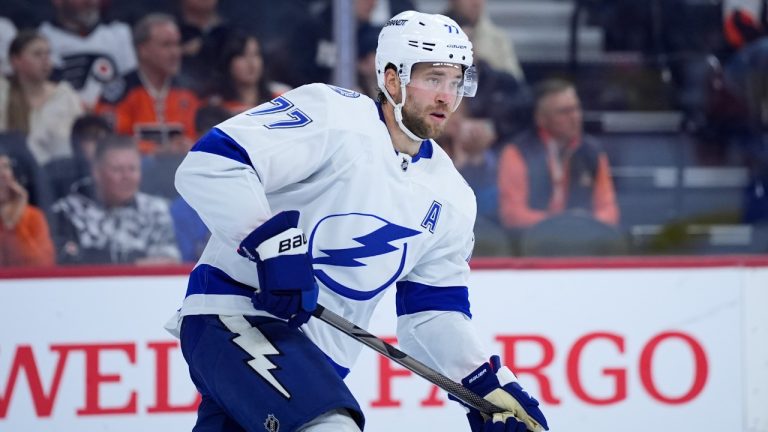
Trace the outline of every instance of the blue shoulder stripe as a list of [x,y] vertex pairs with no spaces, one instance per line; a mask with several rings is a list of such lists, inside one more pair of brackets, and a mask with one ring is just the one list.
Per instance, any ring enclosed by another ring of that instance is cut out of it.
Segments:
[[199,151],[213,154],[228,158],[253,167],[253,165],[245,149],[229,136],[218,128],[213,128],[206,134],[197,141],[190,151]]
[[233,279],[223,271],[217,268],[207,264],[200,264],[190,274],[186,296],[198,294],[225,295],[238,295],[250,297],[256,289]]
[[398,316],[406,315],[424,311],[454,311],[461,312],[471,318],[469,298],[468,297],[468,288],[463,286],[445,287],[437,287],[409,281],[397,282],[396,303],[396,311]]

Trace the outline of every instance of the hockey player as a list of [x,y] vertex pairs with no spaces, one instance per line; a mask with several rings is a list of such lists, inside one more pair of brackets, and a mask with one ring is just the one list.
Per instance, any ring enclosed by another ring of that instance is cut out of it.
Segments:
[[212,231],[211,239],[190,276],[187,293],[175,324],[192,379],[202,395],[195,431],[362,431],[365,417],[343,380],[360,352],[360,344],[320,321],[309,319],[317,303],[364,327],[385,290],[397,286],[398,339],[402,349],[509,411],[489,418],[468,409],[471,431],[538,431],[548,428],[537,401],[522,390],[512,373],[494,355],[490,361],[472,326],[467,285],[476,209],[475,197],[443,151],[431,139],[439,135],[463,96],[473,96],[477,86],[470,41],[455,22],[443,16],[407,11],[393,17],[381,31],[375,60],[381,94],[378,103],[356,92],[323,84],[306,85],[222,123],[198,141],[177,171],[176,187]]

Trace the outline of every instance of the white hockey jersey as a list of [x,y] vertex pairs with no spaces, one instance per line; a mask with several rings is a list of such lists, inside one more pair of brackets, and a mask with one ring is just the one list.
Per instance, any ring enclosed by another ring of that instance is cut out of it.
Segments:
[[[476,209],[475,195],[454,167],[446,153],[431,140],[424,141],[418,154],[413,157],[395,151],[378,105],[369,98],[352,91],[323,84],[314,84],[297,88],[272,101],[238,115],[218,125],[195,145],[176,172],[176,188],[212,231],[211,239],[192,273],[180,315],[205,314],[268,315],[253,308],[250,297],[258,282],[255,264],[235,252],[241,240],[263,222],[282,210],[300,210],[299,227],[306,233],[317,282],[320,286],[319,303],[361,326],[367,326],[374,309],[386,289],[397,285],[398,336],[405,351],[458,380],[487,359],[471,328],[467,285]],[[318,320],[311,319],[301,328],[342,371],[351,367],[360,350],[359,343]],[[445,326],[454,327],[453,335]],[[443,361],[442,357],[459,357]]]
[[81,100],[87,107],[92,108],[97,103],[105,85],[118,86],[122,83],[120,77],[135,69],[137,64],[130,28],[126,23],[116,22],[98,24],[88,35],[75,34],[49,22],[44,22],[39,29],[40,33],[48,39],[51,47],[53,65],[61,75],[60,78],[68,82],[79,92]]

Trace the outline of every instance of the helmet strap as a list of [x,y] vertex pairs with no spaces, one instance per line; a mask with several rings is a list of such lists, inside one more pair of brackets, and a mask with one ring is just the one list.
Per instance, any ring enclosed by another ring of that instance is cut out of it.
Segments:
[[402,109],[404,105],[406,98],[406,84],[401,84],[401,95],[402,95],[400,104],[395,102],[387,90],[385,88],[384,94],[388,101],[393,105],[395,118],[397,124],[401,131],[405,133],[411,140],[418,142],[422,141],[426,138],[419,137],[409,130],[403,123]]

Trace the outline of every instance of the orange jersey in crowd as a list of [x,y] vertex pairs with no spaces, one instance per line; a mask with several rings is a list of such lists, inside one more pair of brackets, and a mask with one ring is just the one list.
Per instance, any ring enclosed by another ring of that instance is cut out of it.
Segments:
[[768,6],[768,1],[764,0],[724,0],[723,5],[724,33],[726,39],[731,46],[737,49],[766,34],[767,19],[766,14]]
[[9,230],[0,222],[0,266],[50,266],[54,264],[54,250],[47,222],[41,210],[32,206],[27,206],[16,226]]
[[119,83],[111,83],[104,90],[96,111],[113,118],[116,132],[120,134],[129,135],[139,138],[139,146],[142,154],[154,154],[160,145],[170,139],[177,139],[182,135],[193,142],[196,137],[194,120],[196,112],[200,105],[200,101],[194,92],[177,84],[175,80],[170,81],[161,91],[150,91],[141,78],[137,70],[125,76]]

